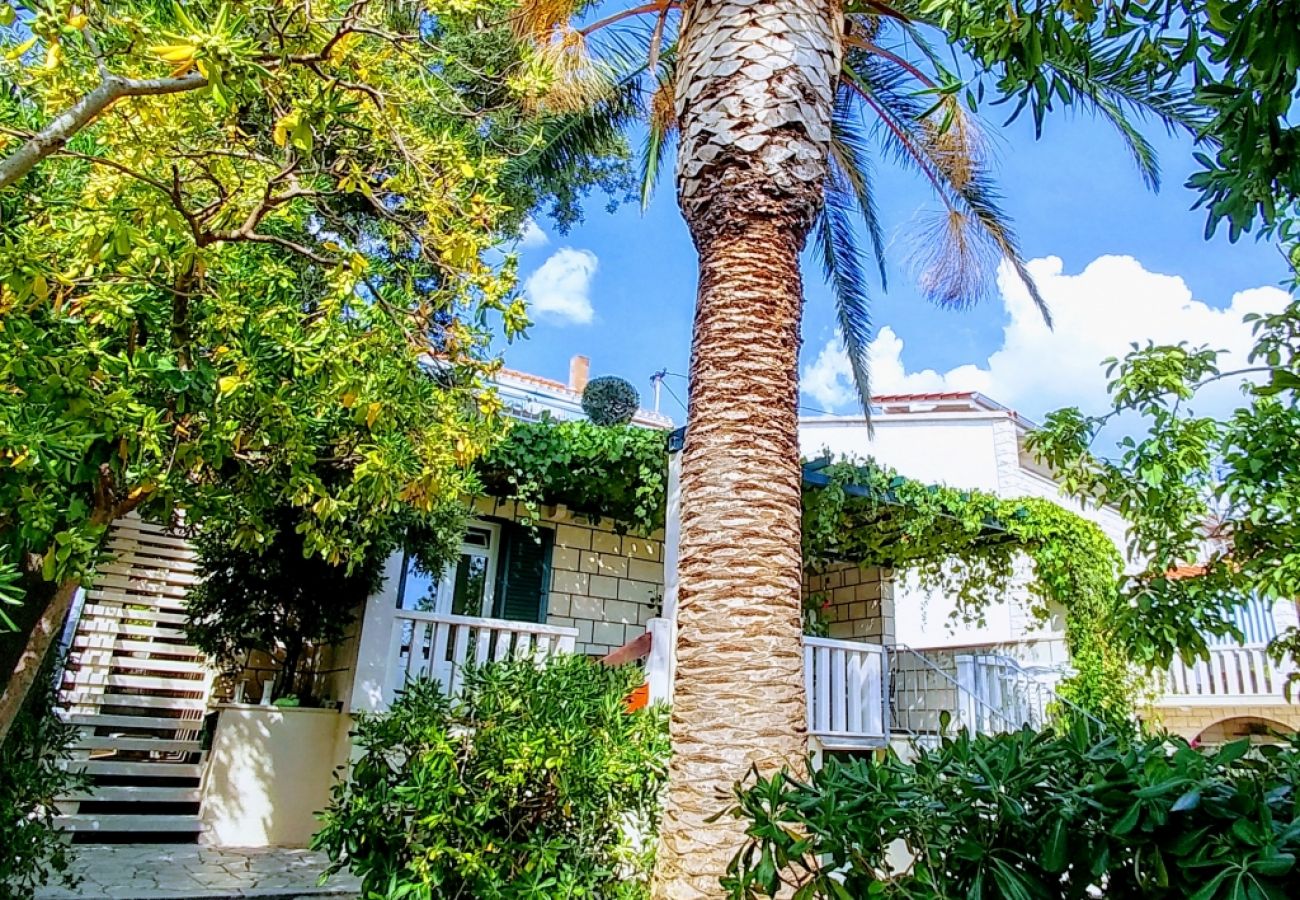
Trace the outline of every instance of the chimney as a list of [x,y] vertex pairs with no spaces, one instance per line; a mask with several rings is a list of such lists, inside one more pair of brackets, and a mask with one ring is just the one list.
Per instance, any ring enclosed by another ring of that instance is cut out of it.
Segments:
[[581,355],[575,355],[570,359],[569,369],[568,386],[570,390],[581,394],[588,383],[589,375],[590,361],[588,357]]

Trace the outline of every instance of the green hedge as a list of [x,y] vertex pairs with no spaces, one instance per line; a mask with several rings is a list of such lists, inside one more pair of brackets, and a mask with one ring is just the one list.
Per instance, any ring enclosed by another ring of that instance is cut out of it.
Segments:
[[661,707],[626,712],[627,695],[643,678],[638,668],[610,669],[580,655],[555,656],[541,669],[527,661],[497,662],[467,673],[464,693],[450,700],[430,682],[413,683],[386,714],[361,718],[355,738],[361,751],[348,782],[338,784],[313,846],[328,851],[335,870],[348,867],[362,878],[365,898],[478,898],[484,900],[563,897],[638,900],[647,896],[654,841],[637,846],[636,835],[654,835],[667,762],[667,722]]
[[[896,755],[845,762],[832,759],[805,784],[777,775],[740,790],[733,814],[749,819],[750,842],[733,862],[726,882],[734,897],[773,896],[781,885],[794,886],[793,897],[847,900],[870,897],[926,898],[1191,898],[1195,900],[1267,900],[1300,897],[1300,802],[1294,789],[1300,769],[1300,739],[1285,746],[1252,747],[1243,740],[1214,751],[1198,751],[1179,738],[1098,739],[1079,724],[1065,734],[1022,732],[993,737],[960,735],[907,763]],[[901,871],[889,872],[902,846],[912,859]]]

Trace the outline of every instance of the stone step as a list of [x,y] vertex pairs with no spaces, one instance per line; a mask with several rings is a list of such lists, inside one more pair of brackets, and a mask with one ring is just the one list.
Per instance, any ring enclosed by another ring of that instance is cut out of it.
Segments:
[[199,787],[166,787],[131,785],[127,786],[110,786],[106,785],[68,795],[61,800],[73,802],[93,801],[98,802],[140,802],[195,803],[199,802],[201,794]]
[[88,832],[145,834],[154,833],[200,833],[204,828],[198,816],[176,815],[110,815],[76,814],[54,817],[57,827],[70,832],[84,833]]

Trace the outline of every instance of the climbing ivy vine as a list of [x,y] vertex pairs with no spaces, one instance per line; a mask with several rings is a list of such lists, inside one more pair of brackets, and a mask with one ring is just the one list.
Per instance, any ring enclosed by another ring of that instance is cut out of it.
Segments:
[[664,526],[667,478],[667,432],[626,425],[602,426],[584,420],[559,422],[548,419],[533,423],[515,424],[504,439],[477,463],[477,473],[487,495],[521,501],[532,519],[539,518],[541,504],[563,504],[594,519],[611,518],[618,526],[646,534]]
[[[1118,549],[1094,523],[1045,499],[1004,499],[985,492],[925,485],[871,462],[844,460],[811,467],[803,491],[803,548],[805,568],[811,575],[843,562],[911,571],[923,587],[954,597],[960,616],[977,622],[991,603],[1023,583],[1031,595],[1030,612],[1045,620],[1055,603],[1066,610],[1066,636],[1076,674],[1062,686],[1062,695],[1105,721],[1127,721],[1136,691],[1128,649],[1135,637],[1121,632],[1118,586],[1123,565]],[[476,464],[483,492],[523,503],[529,519],[541,518],[541,505],[561,503],[594,519],[611,518],[621,527],[648,534],[664,525],[667,488],[667,433],[633,426],[601,426],[585,421],[514,424],[507,436]],[[817,597],[811,597],[809,631],[818,631]],[[1034,577],[1026,579],[1020,561],[1031,560]]]
[[1097,525],[1043,498],[1005,499],[988,493],[921,484],[873,462],[845,460],[816,466],[803,493],[803,551],[806,570],[814,574],[837,562],[909,570],[923,587],[955,598],[958,616],[978,622],[989,605],[1019,583],[1017,563],[1026,557],[1033,563],[1033,577],[1028,580],[1031,613],[1044,620],[1055,602],[1066,611],[1066,636],[1076,673],[1062,687],[1062,695],[1101,719],[1117,723],[1129,718],[1135,687],[1127,652],[1128,636],[1116,632],[1120,602],[1118,587],[1123,563],[1118,550]]

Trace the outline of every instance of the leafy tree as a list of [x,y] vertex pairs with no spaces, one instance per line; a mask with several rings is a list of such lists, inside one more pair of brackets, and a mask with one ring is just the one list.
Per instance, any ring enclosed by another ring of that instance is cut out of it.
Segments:
[[[997,262],[1008,259],[1039,299],[1024,270],[1014,233],[999,211],[972,109],[978,102],[977,82],[992,85],[995,99],[1026,100],[1050,85],[1055,103],[1090,108],[1116,125],[1149,182],[1159,176],[1150,146],[1129,119],[1152,113],[1167,126],[1197,129],[1204,118],[1177,84],[1148,91],[1151,67],[1127,54],[1113,33],[1094,23],[1092,4],[1029,3],[1035,18],[1024,28],[1005,2],[969,23],[958,0],[745,3],[657,2],[595,10],[592,4],[526,0],[515,28],[535,46],[537,102],[557,109],[581,106],[631,82],[648,84],[649,139],[642,166],[647,191],[671,142],[677,140],[677,196],[700,258],[686,446],[683,452],[678,671],[673,711],[675,750],[657,896],[716,896],[718,876],[740,836],[735,823],[716,817],[716,796],[754,764],[764,771],[802,757],[803,681],[800,633],[800,472],[797,439],[797,360],[802,297],[799,256],[810,236],[838,298],[838,318],[862,400],[868,401],[867,347],[870,335],[866,269],[853,237],[858,219],[879,261],[883,246],[870,165],[869,140],[874,137],[888,158],[917,171],[931,184],[943,208],[914,257],[925,292],[943,304],[962,306],[979,299]],[[977,65],[970,89],[929,42],[950,39]]]
[[[0,536],[5,571],[19,571],[25,624],[38,616],[0,700],[0,738],[6,732],[80,582],[92,571],[108,523],[131,511],[165,522],[183,508],[191,520],[222,524],[236,547],[255,547],[272,535],[273,510],[297,508],[304,549],[332,563],[352,563],[388,538],[394,517],[413,515],[436,527],[473,480],[469,464],[498,434],[497,402],[482,390],[493,329],[513,337],[527,324],[523,302],[512,294],[512,266],[492,268],[483,257],[556,183],[527,172],[554,117],[533,114],[501,76],[501,44],[490,44],[473,57],[447,56],[489,16],[506,32],[499,2],[402,2],[142,3],[24,3],[0,32],[0,157],[27,173],[0,191]],[[42,135],[103,86],[162,79],[168,91],[130,89],[52,142]],[[580,197],[582,183],[563,187],[556,203]]]
[[56,657],[50,658],[35,689],[31,692],[12,730],[0,746],[0,824],[5,836],[5,852],[0,855],[0,895],[7,897],[28,897],[39,887],[56,878],[69,888],[75,887],[77,879],[69,867],[72,853],[67,836],[55,827],[56,798],[87,789],[89,777],[66,765],[72,758],[72,749],[82,731],[54,714]]
[[[1296,513],[1300,505],[1300,359],[1300,303],[1293,302],[1280,313],[1254,317],[1255,343],[1247,370],[1222,371],[1218,352],[1208,347],[1137,345],[1121,360],[1108,360],[1112,409],[1093,416],[1071,407],[1049,414],[1043,429],[1030,437],[1030,448],[1063,473],[1065,488],[1086,501],[1113,503],[1132,524],[1130,556],[1143,562],[1143,570],[1126,580],[1124,608],[1135,657],[1153,666],[1166,666],[1177,653],[1189,660],[1208,653],[1206,635],[1240,635],[1231,614],[1234,607],[1255,596],[1279,601],[1300,597],[1300,528]],[[1202,415],[1195,411],[1199,393],[1214,383],[1247,375],[1244,402],[1224,418]],[[1137,433],[1122,439],[1113,458],[1097,454],[1093,448],[1104,427],[1119,416]],[[1294,632],[1278,648],[1300,649]]]

